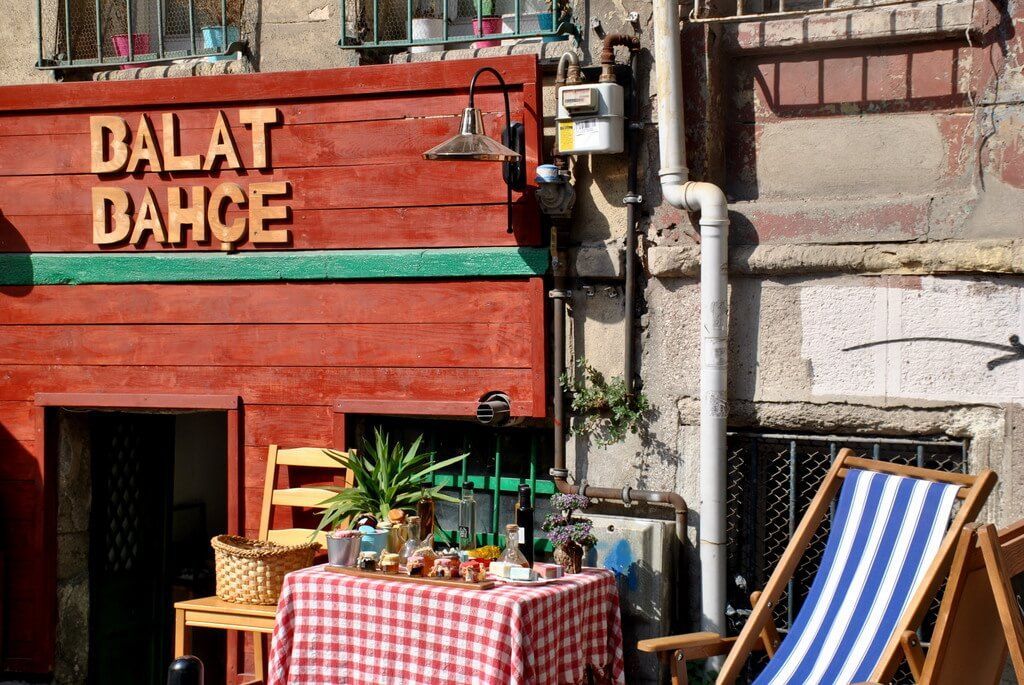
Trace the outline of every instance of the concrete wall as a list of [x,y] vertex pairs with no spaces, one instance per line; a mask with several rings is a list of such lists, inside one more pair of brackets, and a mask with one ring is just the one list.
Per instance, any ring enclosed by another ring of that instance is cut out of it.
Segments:
[[[1014,361],[989,371],[985,363],[1006,352],[997,347],[1024,330],[1022,217],[1024,213],[1024,66],[1021,57],[1023,4],[940,0],[941,6],[878,8],[804,19],[687,27],[684,32],[690,165],[694,177],[717,182],[727,190],[732,207],[731,424],[737,427],[864,435],[945,435],[971,439],[970,468],[995,467],[1002,481],[987,514],[1000,524],[1024,516],[1024,499],[1015,474],[1024,449],[1021,436],[1024,363]],[[569,466],[592,484],[678,490],[688,498],[699,526],[697,470],[699,241],[693,218],[662,204],[655,171],[658,165],[653,78],[640,82],[643,121],[640,321],[638,357],[644,390],[654,406],[645,435],[603,450],[575,440]],[[577,161],[576,273],[570,330],[571,352],[611,376],[622,373],[623,301],[621,284],[626,164],[622,157],[596,157]],[[353,64],[357,53],[337,50],[337,4],[324,0],[265,0],[251,12],[252,68],[268,71]],[[634,0],[576,0],[575,11],[587,38],[580,52],[592,63],[598,47],[587,27],[594,17],[609,31],[628,31],[627,12],[638,11],[645,70],[651,65],[651,4]],[[31,26],[14,21],[0,50],[0,80],[8,83],[39,80],[30,65]],[[396,61],[467,58],[511,52],[538,52],[549,66],[567,43],[393,57]],[[544,112],[553,113],[553,93],[548,89]]]

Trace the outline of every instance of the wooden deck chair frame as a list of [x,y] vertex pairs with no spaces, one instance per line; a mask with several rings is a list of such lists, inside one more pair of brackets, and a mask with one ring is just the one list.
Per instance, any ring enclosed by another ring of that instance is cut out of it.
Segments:
[[[323,451],[331,448],[305,447],[282,449],[275,445],[269,445],[258,538],[284,545],[300,544],[309,541],[314,531],[306,528],[271,529],[276,507],[309,508],[323,508],[321,503],[336,493],[316,486],[277,489],[276,484],[279,467],[286,466],[344,470],[345,487],[351,487],[353,475]],[[277,609],[276,605],[251,605],[226,602],[214,596],[183,601],[175,603],[175,657],[186,655],[190,649],[190,629],[194,627],[216,628],[251,633],[253,637],[255,678],[248,685],[265,684],[265,654],[263,636],[272,633]],[[322,546],[326,546],[326,535],[322,531],[315,536]]]
[[[687,685],[686,661],[726,655],[717,680],[718,685],[730,685],[735,682],[752,650],[765,650],[770,658],[781,643],[772,613],[831,506],[849,470],[857,469],[962,486],[956,495],[961,503],[935,558],[901,619],[902,625],[909,629],[919,626],[934,596],[949,570],[960,532],[966,524],[974,520],[995,484],[997,475],[988,469],[976,475],[943,472],[856,457],[850,448],[840,450],[764,589],[752,595],[752,611],[739,636],[731,638],[708,632],[643,640],[637,646],[642,651],[671,655],[672,682],[676,685]],[[877,682],[888,682],[903,658],[901,643],[903,631],[897,631],[885,649],[870,680]]]
[[1012,578],[1024,572],[1024,520],[997,532],[994,525],[973,524],[965,527],[960,536],[929,648],[926,655],[916,634],[910,631],[904,633],[902,642],[912,674],[917,682],[929,685],[950,685],[968,683],[975,685],[996,685],[1001,681],[1008,653],[1019,683],[1024,683],[1024,617],[1012,586]]

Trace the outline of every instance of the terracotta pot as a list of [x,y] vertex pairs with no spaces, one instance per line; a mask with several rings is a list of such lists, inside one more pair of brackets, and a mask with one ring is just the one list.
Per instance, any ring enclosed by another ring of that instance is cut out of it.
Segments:
[[554,561],[563,566],[565,573],[578,573],[582,570],[583,562],[584,548],[578,544],[571,541],[565,544],[555,547],[553,554]]

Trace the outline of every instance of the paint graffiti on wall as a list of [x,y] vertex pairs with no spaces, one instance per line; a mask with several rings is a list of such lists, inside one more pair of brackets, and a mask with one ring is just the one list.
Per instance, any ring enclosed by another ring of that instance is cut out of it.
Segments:
[[1012,363],[1021,357],[1016,345],[1006,343],[1010,336],[1024,327],[1024,283],[1018,279],[979,280],[971,278],[927,278],[920,279],[920,287],[819,285],[801,289],[802,355],[811,365],[813,394],[971,402],[1019,402],[1024,396],[1024,364]]

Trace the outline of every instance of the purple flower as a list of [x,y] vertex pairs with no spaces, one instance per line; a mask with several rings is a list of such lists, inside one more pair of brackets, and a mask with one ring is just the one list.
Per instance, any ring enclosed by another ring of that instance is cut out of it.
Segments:
[[550,498],[550,502],[553,509],[570,513],[576,510],[582,510],[587,508],[591,505],[591,500],[585,496],[577,494],[567,494],[559,493],[554,495]]

